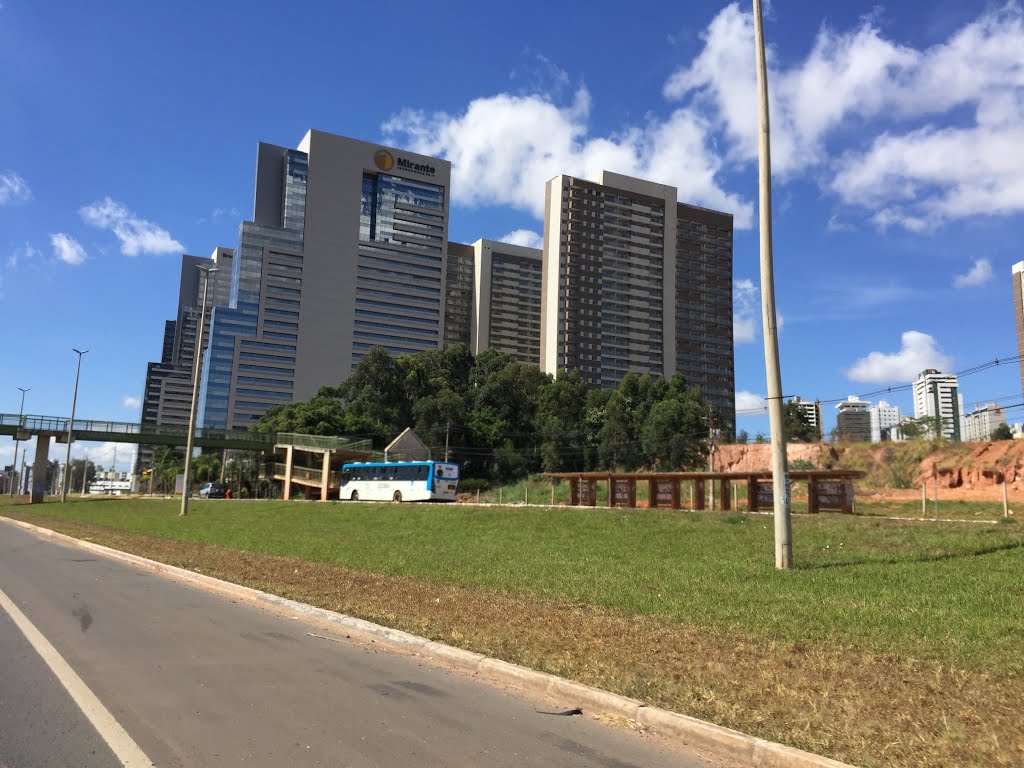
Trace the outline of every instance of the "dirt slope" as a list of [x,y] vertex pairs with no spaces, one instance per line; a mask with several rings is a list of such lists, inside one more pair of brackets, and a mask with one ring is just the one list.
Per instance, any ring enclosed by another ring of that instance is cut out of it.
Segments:
[[[939,488],[957,491],[957,496],[982,499],[1001,493],[1004,477],[1011,495],[1024,498],[1024,441],[1008,440],[993,442],[955,443],[941,441],[915,441],[903,443],[868,444],[792,444],[786,447],[790,468],[845,468],[866,471],[866,477],[858,483],[859,490],[915,491],[925,482],[931,487],[937,480]],[[719,445],[716,454],[716,469],[739,472],[770,469],[770,445],[765,444]]]

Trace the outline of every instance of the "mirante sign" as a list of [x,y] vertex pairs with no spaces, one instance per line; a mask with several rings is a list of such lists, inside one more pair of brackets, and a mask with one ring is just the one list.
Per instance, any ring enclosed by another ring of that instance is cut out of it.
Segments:
[[432,165],[414,162],[400,156],[395,156],[386,150],[380,150],[374,154],[374,163],[377,168],[382,171],[390,171],[396,168],[401,171],[413,173],[426,176],[435,176],[436,170]]

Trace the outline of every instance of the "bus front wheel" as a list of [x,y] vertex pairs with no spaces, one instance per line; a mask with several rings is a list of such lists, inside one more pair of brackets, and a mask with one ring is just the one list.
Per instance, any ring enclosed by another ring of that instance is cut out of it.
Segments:
[[395,491],[393,498],[394,502],[402,502],[402,495],[400,491]]
[[353,491],[351,495],[351,501],[358,501],[358,493],[357,491]]

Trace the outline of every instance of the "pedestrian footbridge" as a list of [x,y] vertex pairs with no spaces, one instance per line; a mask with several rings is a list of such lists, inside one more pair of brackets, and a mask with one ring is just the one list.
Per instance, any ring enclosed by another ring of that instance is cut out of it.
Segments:
[[[188,429],[186,425],[161,425],[124,422],[75,419],[72,431],[69,418],[34,415],[0,414],[0,433],[23,442],[36,436],[37,444],[33,466],[32,502],[43,498],[50,440],[65,444],[70,441],[114,442],[149,445],[182,446],[187,445]],[[285,459],[280,479],[285,482],[285,498],[289,498],[293,472],[303,468],[292,466],[295,452],[320,454],[321,458],[316,477],[306,478],[302,471],[295,472],[294,482],[322,488],[322,499],[327,496],[331,465],[340,461],[368,460],[371,454],[371,440],[329,436],[196,428],[193,444],[200,448],[258,451],[277,453],[283,451]],[[40,485],[37,493],[35,478],[39,478]]]

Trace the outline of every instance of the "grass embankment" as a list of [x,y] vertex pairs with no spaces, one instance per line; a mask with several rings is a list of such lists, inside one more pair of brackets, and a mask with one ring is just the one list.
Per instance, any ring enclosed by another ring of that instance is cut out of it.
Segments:
[[189,518],[179,518],[173,500],[105,500],[29,506],[0,506],[0,512],[125,549],[607,688],[682,712],[864,766],[1016,765],[1024,758],[1024,662],[1020,653],[1024,623],[1024,525],[960,526],[903,523],[838,515],[800,516],[794,520],[796,571],[774,571],[771,518],[655,511],[348,504],[196,502]]

